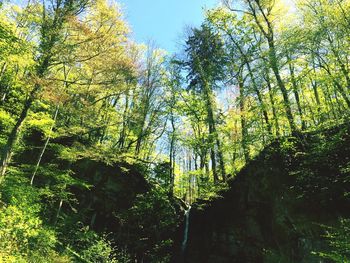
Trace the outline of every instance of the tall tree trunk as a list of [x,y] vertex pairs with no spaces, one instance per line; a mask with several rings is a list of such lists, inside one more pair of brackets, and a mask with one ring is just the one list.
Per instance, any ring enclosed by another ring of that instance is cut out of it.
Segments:
[[52,135],[52,131],[56,123],[56,121],[59,109],[59,106],[57,106],[54,114],[53,123],[50,128],[47,139],[46,140],[44,146],[41,151],[39,157],[34,171],[31,178],[30,185],[33,185],[33,182],[35,178],[37,172],[40,166],[41,161],[44,154],[48,145]]
[[252,82],[254,90],[258,98],[258,102],[259,102],[263,117],[267,126],[268,131],[269,135],[272,135],[272,128],[270,123],[269,120],[268,114],[265,103],[264,104],[263,98],[256,82],[254,76],[253,72],[250,65],[249,58],[246,52],[244,52],[240,44],[236,41],[234,36],[231,35],[233,34],[228,34],[230,38],[230,39],[236,47],[240,54],[243,58],[244,64],[247,66],[248,72]]
[[264,104],[263,98],[260,91],[258,86],[256,82],[248,59],[245,59],[249,74],[250,78],[251,78],[254,90],[257,95],[260,106],[265,123],[266,123],[269,135],[273,136],[272,135],[272,130],[268,115],[268,114],[265,103]]
[[122,150],[124,149],[125,140],[126,134],[127,122],[127,118],[129,107],[129,95],[128,92],[125,96],[125,105],[123,113],[122,129],[120,133],[120,137],[117,143],[119,149]]
[[350,108],[350,100],[348,96],[341,85],[337,80],[333,79],[334,86],[335,86],[337,91],[340,93],[347,105],[347,108]]
[[60,199],[60,200],[58,208],[56,215],[55,222],[54,224],[56,225],[58,221],[62,207],[63,203],[63,199]]
[[[1,99],[1,102],[2,104],[5,100],[7,96],[8,91],[9,89],[7,85],[4,86],[6,87],[3,87]],[[7,64],[8,63],[4,62],[1,68],[0,73],[0,80],[2,80],[2,78],[6,70]]]
[[216,163],[216,158],[214,142],[213,138],[215,130],[214,119],[214,118],[211,99],[210,94],[208,91],[208,88],[206,83],[205,92],[206,107],[207,113],[207,119],[209,131],[209,135],[210,139],[209,141],[210,145],[210,155],[212,167],[213,177],[215,183],[218,182],[217,168]]
[[219,179],[218,178],[216,162],[216,158],[215,151],[214,147],[212,146],[210,150],[210,156],[211,160],[212,168],[214,183],[217,183]]
[[[322,88],[323,95],[325,99],[326,104],[328,104],[328,109],[333,116],[334,119],[337,120],[339,119],[339,116],[336,110],[333,102],[332,99],[331,93],[328,85],[326,85],[324,91]],[[328,114],[328,117],[330,117],[330,114]]]
[[243,151],[244,157],[246,163],[249,161],[250,157],[249,150],[247,144],[247,137],[248,133],[246,125],[245,112],[245,102],[244,89],[244,85],[243,80],[241,76],[240,75],[238,80],[239,88],[239,102],[240,110],[241,126],[241,130],[242,136],[241,143]]
[[[218,177],[217,169],[216,158],[215,144],[217,144],[219,139],[218,136],[216,129],[216,125],[215,120],[213,109],[213,95],[209,86],[208,83],[205,83],[204,92],[206,102],[207,118],[209,131],[210,141],[211,146],[210,153],[212,163],[212,167],[214,182],[218,182],[219,178]],[[221,154],[220,152],[220,156],[218,156],[221,173],[223,178],[226,176],[224,175],[225,171],[222,152]],[[219,144],[219,145],[221,149],[220,142]],[[220,149],[217,150],[220,151]]]
[[139,128],[139,132],[136,143],[135,152],[136,155],[139,156],[141,150],[141,146],[143,142],[143,138],[145,134],[145,127],[148,110],[148,105],[147,107],[145,106],[144,110],[140,124]]
[[[321,106],[320,96],[318,90],[318,84],[316,80],[312,78],[310,78],[311,84],[313,91],[317,107],[317,110],[319,121],[322,122],[324,121],[324,115],[322,111]],[[315,59],[313,53],[312,56],[312,62],[314,77],[316,76],[316,72]]]
[[216,135],[216,142],[218,154],[219,163],[221,172],[221,176],[223,181],[226,181],[226,173],[224,159],[222,145],[217,133],[215,133]]
[[[251,12],[251,14],[255,20],[256,24],[267,41],[268,49],[269,64],[274,74],[279,88],[282,94],[283,98],[283,102],[284,108],[291,132],[294,133],[297,131],[295,124],[287,89],[283,80],[280,73],[279,66],[277,59],[277,55],[275,45],[273,24],[270,18],[271,13],[267,12],[263,5],[262,1],[256,0],[248,0],[247,3]],[[260,12],[262,21],[258,15]],[[262,24],[265,23],[265,25]]]
[[275,128],[276,132],[276,137],[280,137],[280,129],[278,121],[278,117],[275,102],[274,97],[274,93],[272,88],[269,74],[269,70],[267,68],[265,74],[266,75],[265,79],[267,84],[269,96],[270,101],[272,108],[273,115]]
[[1,157],[0,166],[0,184],[3,182],[6,171],[11,160],[12,155],[14,150],[14,146],[16,145],[20,132],[22,126],[24,121],[26,118],[34,100],[38,91],[39,91],[40,87],[37,83],[34,88],[30,94],[28,99],[25,102],[24,106],[20,115],[11,131],[6,144],[3,149]]
[[278,65],[277,58],[274,41],[272,34],[267,38],[268,41],[270,66],[275,76],[277,83],[278,86],[282,94],[283,98],[283,103],[286,114],[291,131],[294,132],[297,130],[295,124],[292,112],[291,105],[286,87],[281,77]]
[[350,102],[349,98],[347,94],[340,83],[338,81],[333,75],[329,66],[323,61],[321,61],[322,59],[320,56],[318,57],[320,66],[322,67],[332,80],[333,84],[336,89],[340,94],[346,103],[348,108],[350,108]]
[[170,143],[169,157],[170,167],[169,175],[170,181],[170,192],[173,196],[174,189],[175,179],[175,173],[174,175],[175,167],[175,151],[174,147],[175,141],[175,126],[173,114],[170,119],[171,121],[172,131]]
[[7,66],[7,62],[4,62],[1,67],[0,74],[0,80],[1,80],[6,70]]
[[300,98],[298,90],[297,79],[296,81],[294,70],[294,66],[292,65],[292,61],[290,56],[287,56],[288,64],[291,77],[291,81],[296,102],[300,118],[301,122],[301,129],[304,130],[306,129],[306,123],[304,119],[303,113],[301,105]]
[[[239,143],[237,140],[237,136],[234,136],[235,140],[234,139],[233,150],[231,160],[232,172],[231,176],[236,172],[235,165],[235,164],[237,157],[237,148],[239,148],[235,146]],[[235,120],[234,125],[234,134],[237,135],[238,133],[238,120]]]

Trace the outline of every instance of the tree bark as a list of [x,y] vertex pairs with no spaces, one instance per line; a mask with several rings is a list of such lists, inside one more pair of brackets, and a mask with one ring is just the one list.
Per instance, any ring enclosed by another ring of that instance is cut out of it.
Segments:
[[238,80],[239,88],[239,104],[240,108],[241,128],[241,137],[242,135],[241,143],[243,151],[244,157],[246,163],[249,161],[250,157],[249,150],[247,146],[247,137],[248,133],[246,125],[246,120],[244,115],[245,113],[245,104],[244,89],[244,85],[243,80],[241,76],[240,75]]
[[[262,34],[265,38],[267,42],[268,46],[268,50],[269,62],[271,68],[274,74],[279,88],[282,94],[283,98],[283,102],[284,108],[291,132],[294,133],[297,131],[295,124],[287,89],[284,82],[281,77],[278,64],[276,51],[274,37],[274,32],[272,23],[269,17],[270,13],[265,13],[265,9],[262,4],[259,0],[249,1],[251,0],[247,1],[247,2],[251,12],[250,14],[252,15],[256,23]],[[265,23],[265,27],[262,23],[257,14],[260,13]]]
[[278,86],[282,94],[283,98],[283,103],[286,114],[290,128],[293,134],[297,130],[295,124],[291,108],[291,104],[289,99],[288,92],[284,83],[281,77],[278,66],[276,52],[273,37],[268,37],[269,54],[270,64],[271,68],[275,76],[277,83]]
[[175,142],[175,127],[174,118],[172,115],[170,119],[171,121],[172,131],[170,143],[169,157],[170,167],[169,175],[170,181],[170,192],[173,196],[174,191],[175,177],[174,170],[175,172],[175,152],[174,148]]
[[[216,129],[215,119],[213,109],[213,98],[211,90],[207,82],[204,85],[204,93],[206,102],[207,118],[209,131],[210,141],[211,146],[210,153],[211,158],[213,175],[214,181],[215,183],[219,181],[219,179],[217,169],[216,157],[215,144],[218,144],[218,140],[219,140]],[[219,163],[221,171],[222,176],[224,179],[225,175],[224,174],[225,170],[224,166],[222,152],[219,157]],[[220,149],[217,150],[220,151]]]
[[261,110],[265,123],[266,123],[269,135],[273,136],[272,135],[272,130],[268,115],[268,113],[266,109],[266,106],[263,100],[263,98],[256,82],[254,76],[249,62],[247,58],[245,58],[245,62],[247,66],[249,75],[252,81],[253,86],[254,90],[257,95]]
[[301,122],[301,129],[304,130],[306,129],[306,123],[304,119],[303,113],[301,105],[300,98],[298,90],[298,86],[296,78],[295,79],[294,67],[292,64],[291,58],[288,56],[287,55],[288,64],[291,77],[291,81],[293,89],[293,91],[297,106]]
[[269,70],[267,68],[265,74],[266,74],[265,79],[267,84],[269,96],[270,101],[272,109],[273,114],[274,122],[276,133],[276,137],[280,137],[280,129],[279,125],[277,112],[275,103],[274,98],[274,93],[272,88],[269,74]]
[[0,162],[0,185],[3,181],[5,176],[6,171],[11,160],[14,148],[18,140],[19,134],[24,121],[26,118],[34,100],[38,91],[39,91],[40,87],[37,83],[29,96],[29,97],[25,102],[24,106],[20,115],[11,131],[11,132],[7,140],[7,142],[2,152],[2,154]]

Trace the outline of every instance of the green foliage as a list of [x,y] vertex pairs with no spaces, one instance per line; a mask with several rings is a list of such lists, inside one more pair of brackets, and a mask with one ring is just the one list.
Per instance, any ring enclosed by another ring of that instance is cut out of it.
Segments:
[[342,263],[350,261],[350,219],[343,219],[339,221],[339,226],[333,227],[327,226],[323,226],[326,233],[324,236],[329,244],[329,250],[324,251],[320,252],[313,252],[314,254],[319,256],[320,258],[329,259],[333,262]]
[[128,211],[123,214],[121,219],[123,223],[123,233],[129,233],[124,237],[122,239],[124,244],[132,254],[135,254],[140,260],[143,259],[152,262],[168,262],[172,252],[172,240],[169,238],[172,236],[172,232],[175,231],[178,223],[178,216],[174,207],[169,199],[167,192],[161,188],[157,187],[146,193],[138,196],[137,197],[133,206]]
[[300,143],[300,141],[295,137],[289,137],[287,138],[283,138],[280,143],[280,147],[281,153],[285,154],[286,155],[297,155],[298,147],[298,143]]
[[152,171],[154,174],[153,176],[156,181],[166,189],[169,189],[171,183],[170,180],[170,169],[173,167],[171,167],[169,162],[161,162],[156,165]]
[[[123,19],[122,8],[105,0],[89,1],[85,0],[63,1],[54,0],[43,3],[29,0],[27,5],[15,6],[16,1],[0,2],[0,115],[1,180],[5,178],[1,188],[0,233],[0,256],[9,261],[24,262],[69,261],[74,259],[93,262],[130,262],[135,259],[150,262],[168,262],[179,217],[174,196],[191,203],[199,199],[218,199],[227,187],[227,178],[232,177],[267,145],[278,140],[280,152],[289,166],[293,160],[301,161],[291,173],[300,185],[300,196],[306,197],[311,193],[323,193],[328,189],[349,182],[350,164],[329,160],[339,165],[320,178],[315,173],[326,167],[320,163],[347,139],[347,128],[329,141],[327,135],[314,136],[311,145],[304,144],[306,131],[315,132],[342,123],[348,119],[350,103],[348,91],[350,85],[349,46],[349,1],[300,1],[295,8],[296,15],[290,13],[282,1],[241,1],[238,13],[232,1],[227,1],[219,7],[208,11],[202,25],[190,30],[182,57],[167,57],[166,53],[152,45],[137,45],[129,37],[129,27]],[[102,171],[85,170],[78,164],[85,160],[93,162]],[[94,225],[96,218],[105,218],[107,229]],[[331,173],[338,170],[345,176],[341,182]],[[345,199],[350,196],[345,190],[341,195]],[[115,176],[104,174],[115,169]],[[306,151],[312,152],[312,157],[306,157]],[[111,203],[100,200],[107,196]],[[35,175],[33,186],[29,181]]]
[[13,119],[9,113],[1,109],[0,112],[0,125],[2,133],[6,133],[10,130],[9,129],[13,124]]
[[14,121],[11,115],[7,112],[1,109],[0,110],[0,144],[2,148],[4,146],[6,142],[7,136]]
[[82,262],[91,262],[112,263],[116,263],[121,262],[116,258],[115,251],[113,247],[111,242],[105,237],[101,237],[94,232],[87,229],[82,229],[82,230],[77,237],[78,241],[75,245],[75,249],[79,249],[78,255]]
[[7,182],[2,191],[2,200],[8,200],[3,202],[0,211],[0,258],[6,262],[58,262],[58,256],[55,250],[57,240],[55,231],[44,225],[40,217],[40,209],[39,197],[37,193],[27,185],[21,185],[20,182],[11,180]]
[[[39,245],[38,248],[42,245],[40,242],[41,235],[44,234],[43,237],[47,236],[40,228],[41,222],[38,217],[33,217],[20,210],[15,206],[9,206],[5,208],[2,208],[0,216],[1,235],[1,248],[2,252],[6,255],[17,256],[22,257],[27,255],[31,246],[36,247],[34,246]],[[48,248],[54,243],[48,239]]]

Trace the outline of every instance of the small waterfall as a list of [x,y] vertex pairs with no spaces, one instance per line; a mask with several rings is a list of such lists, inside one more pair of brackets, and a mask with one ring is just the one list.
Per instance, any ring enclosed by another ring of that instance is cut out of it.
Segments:
[[187,245],[188,238],[189,222],[190,216],[190,212],[191,206],[189,206],[187,210],[185,212],[185,221],[184,234],[183,241],[181,247],[181,252],[183,256],[184,256]]

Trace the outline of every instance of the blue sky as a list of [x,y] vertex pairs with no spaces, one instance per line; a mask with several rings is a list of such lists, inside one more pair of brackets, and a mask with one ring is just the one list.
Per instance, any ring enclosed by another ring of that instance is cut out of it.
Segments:
[[158,47],[166,50],[170,52],[175,52],[179,46],[184,29],[186,25],[195,26],[199,26],[204,16],[203,8],[209,8],[213,7],[217,4],[218,0],[118,0],[116,1],[122,5],[125,17],[131,27],[133,32],[132,35],[136,42],[141,43],[150,40],[154,41]]

